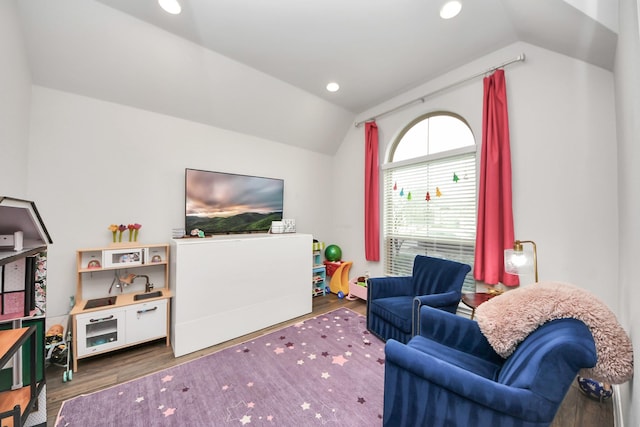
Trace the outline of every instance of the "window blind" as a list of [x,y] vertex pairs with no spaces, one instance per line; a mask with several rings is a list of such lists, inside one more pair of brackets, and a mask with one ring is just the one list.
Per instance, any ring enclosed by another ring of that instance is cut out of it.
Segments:
[[[383,183],[384,206],[385,264],[385,275],[411,275],[414,257],[419,254],[448,259],[465,263],[473,267],[477,216],[476,209],[476,158],[475,147],[465,150],[456,150],[449,156],[444,153],[434,156],[426,156],[416,161],[385,164]],[[475,292],[475,284],[472,273],[468,273],[463,289],[464,292]]]

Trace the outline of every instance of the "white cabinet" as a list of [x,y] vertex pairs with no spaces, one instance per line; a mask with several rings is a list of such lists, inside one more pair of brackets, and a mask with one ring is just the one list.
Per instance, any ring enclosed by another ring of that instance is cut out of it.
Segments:
[[77,338],[77,354],[79,358],[95,354],[111,351],[115,349],[164,337],[167,335],[167,299],[160,299],[149,302],[75,315]]
[[218,236],[210,238],[194,238],[176,239],[172,240],[171,275],[170,286],[174,297],[171,326],[172,346],[176,357],[202,349],[311,312],[312,308],[312,296],[309,290],[309,282],[312,269],[312,258],[309,254],[312,247],[312,235],[292,233],[288,234],[275,234]]
[[116,348],[121,347],[125,344],[125,312],[121,309],[113,309],[84,314],[76,316],[76,344],[78,357],[81,357],[96,353],[112,350]]
[[159,300],[153,302],[145,303],[133,306],[127,307],[125,329],[126,327],[126,338],[127,344],[133,344],[167,336],[168,319],[167,316],[167,300]]

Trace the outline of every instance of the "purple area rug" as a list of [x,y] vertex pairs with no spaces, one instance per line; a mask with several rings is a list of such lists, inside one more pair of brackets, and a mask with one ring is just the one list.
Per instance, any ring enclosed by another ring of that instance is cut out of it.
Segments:
[[55,426],[224,426],[228,425],[295,426],[333,425],[338,426],[378,426],[382,424],[384,368],[384,343],[366,331],[366,318],[348,309],[339,309],[186,363],[104,390],[64,401]]

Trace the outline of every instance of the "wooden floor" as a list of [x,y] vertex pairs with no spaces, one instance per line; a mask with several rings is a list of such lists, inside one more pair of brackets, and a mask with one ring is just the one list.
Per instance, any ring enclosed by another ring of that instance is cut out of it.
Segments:
[[[64,369],[53,365],[46,368],[47,390],[47,426],[54,426],[61,403],[77,395],[89,393],[140,377],[191,360],[264,334],[292,323],[345,306],[365,316],[366,304],[363,300],[350,301],[338,298],[332,295],[313,298],[313,313],[212,347],[177,358],[174,357],[170,347],[166,347],[165,341],[161,340],[115,352],[80,360],[77,372],[73,373],[72,381],[62,382]],[[570,390],[557,415],[552,427],[614,427],[612,402],[601,403],[586,398],[575,385]]]

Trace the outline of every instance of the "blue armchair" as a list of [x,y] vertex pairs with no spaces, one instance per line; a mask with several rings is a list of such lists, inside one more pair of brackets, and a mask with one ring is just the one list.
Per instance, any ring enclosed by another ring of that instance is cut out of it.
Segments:
[[468,265],[453,261],[425,256],[417,255],[414,260],[412,276],[371,278],[368,283],[367,329],[383,340],[394,339],[406,344],[418,331],[418,313],[421,305],[429,305],[455,314],[461,296],[461,292],[465,277],[472,268]]
[[494,352],[475,321],[425,306],[420,311],[421,334],[411,339],[407,345],[390,339],[385,346],[384,426],[473,427],[538,427],[550,425],[565,395],[580,369],[593,367],[597,360],[594,340],[587,326],[579,320],[568,318],[549,321],[528,335],[508,358],[504,359]]

